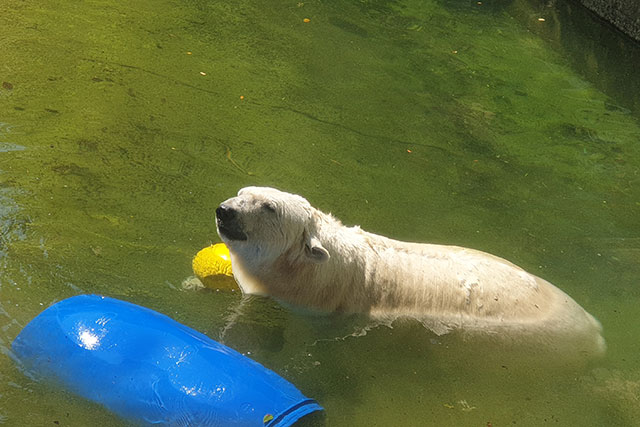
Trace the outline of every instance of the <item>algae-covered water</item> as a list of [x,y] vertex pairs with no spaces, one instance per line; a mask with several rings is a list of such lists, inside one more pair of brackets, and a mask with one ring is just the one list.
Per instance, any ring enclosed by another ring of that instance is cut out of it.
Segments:
[[[228,344],[279,373],[326,407],[326,417],[318,423],[330,426],[540,426],[640,426],[640,95],[640,48],[574,5],[532,0],[455,2],[446,0],[272,1],[32,1],[4,0],[0,12],[0,424],[15,426],[118,426],[127,424],[101,407],[25,376],[11,358],[10,342],[35,315],[54,302],[77,294],[99,293],[150,307]],[[191,259],[198,250],[218,240],[213,219],[215,206],[245,185],[269,185],[300,194],[348,224],[399,239],[469,246],[503,256],[561,287],[602,322],[608,347],[606,357],[584,365],[553,367],[545,359],[524,368],[497,347],[467,348],[431,334],[419,325],[371,326],[361,319],[319,318],[284,307],[265,297],[242,302],[238,291],[184,290],[181,283],[191,275]]]

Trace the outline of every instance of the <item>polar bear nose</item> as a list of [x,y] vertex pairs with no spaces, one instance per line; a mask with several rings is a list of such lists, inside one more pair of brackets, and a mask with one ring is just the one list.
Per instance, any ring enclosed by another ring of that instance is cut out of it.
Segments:
[[242,241],[247,240],[247,236],[243,230],[242,223],[239,217],[239,212],[233,208],[222,203],[216,210],[216,223],[219,235],[224,238]]
[[216,215],[219,220],[224,221],[229,221],[233,219],[237,216],[237,214],[236,210],[226,205],[222,204],[216,209]]

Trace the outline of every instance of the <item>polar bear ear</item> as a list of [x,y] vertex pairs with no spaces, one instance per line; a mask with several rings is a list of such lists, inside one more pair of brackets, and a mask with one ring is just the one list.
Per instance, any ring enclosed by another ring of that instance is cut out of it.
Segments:
[[320,242],[316,237],[310,236],[306,244],[306,254],[313,262],[318,263],[323,263],[328,261],[330,257],[329,252],[324,248]]

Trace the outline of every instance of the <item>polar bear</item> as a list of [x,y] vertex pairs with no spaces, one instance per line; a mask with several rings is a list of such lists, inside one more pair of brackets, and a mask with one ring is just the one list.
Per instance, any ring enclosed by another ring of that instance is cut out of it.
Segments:
[[574,351],[601,355],[605,347],[599,322],[566,294],[550,283],[501,258],[476,250],[453,246],[402,242],[364,231],[358,227],[347,227],[332,216],[313,208],[307,200],[300,196],[265,187],[247,187],[240,190],[237,196],[224,201],[216,210],[217,233],[229,248],[234,276],[243,293],[271,296],[288,304],[322,312],[363,313],[377,319],[416,318],[438,335],[454,330],[518,340],[526,338],[553,347],[569,347]]

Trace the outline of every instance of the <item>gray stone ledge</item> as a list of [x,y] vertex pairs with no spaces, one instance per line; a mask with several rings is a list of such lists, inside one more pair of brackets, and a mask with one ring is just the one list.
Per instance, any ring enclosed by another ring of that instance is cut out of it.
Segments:
[[640,0],[577,0],[586,7],[634,39],[640,42]]

